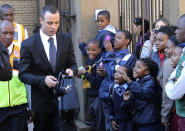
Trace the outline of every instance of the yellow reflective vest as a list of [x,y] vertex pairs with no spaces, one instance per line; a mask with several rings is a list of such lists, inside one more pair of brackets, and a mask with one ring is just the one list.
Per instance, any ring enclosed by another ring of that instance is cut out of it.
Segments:
[[[12,107],[18,105],[24,104],[27,103],[26,89],[24,85],[25,84],[21,82],[18,77],[18,70],[13,69],[11,70],[13,70],[13,76],[11,80],[9,81],[0,81],[0,108],[8,107]],[[9,59],[11,64],[11,67],[13,68],[13,59],[15,58],[20,59],[20,50],[18,46],[14,45],[12,53]]]
[[14,26],[14,39],[12,43],[15,45],[19,46],[20,48],[21,46],[22,41],[23,41],[28,38],[28,34],[26,28],[24,28],[22,24],[14,23],[13,22]]

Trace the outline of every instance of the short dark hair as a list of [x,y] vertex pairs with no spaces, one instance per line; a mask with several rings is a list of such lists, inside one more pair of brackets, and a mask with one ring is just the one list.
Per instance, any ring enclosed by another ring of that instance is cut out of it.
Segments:
[[7,4],[3,4],[3,6],[2,4],[0,8],[3,9],[12,9],[13,11],[13,7],[11,5]]
[[[144,19],[144,33],[147,33],[149,30],[150,25],[148,20]],[[135,18],[134,20],[134,24],[138,26],[139,25],[143,27],[142,18]],[[140,34],[142,35],[142,30]]]
[[97,44],[99,48],[101,48],[100,45],[100,41],[94,38],[90,40],[87,42],[87,45],[92,44]]
[[128,44],[129,45],[131,43],[132,39],[132,34],[127,30],[120,30],[117,32],[122,32],[125,36],[125,38],[130,40]]
[[3,4],[2,6],[1,4],[0,11],[0,20],[2,20],[4,15],[4,11],[7,9],[9,9],[13,11],[13,7],[11,5],[7,4]]
[[175,35],[175,32],[177,28],[176,26],[164,26],[160,28],[157,32],[157,33],[161,32],[169,36],[167,37],[169,38],[173,35]]
[[103,10],[99,12],[97,16],[102,15],[106,17],[106,19],[110,21],[110,15],[109,11],[105,10]]
[[176,47],[179,43],[177,39],[176,40],[176,35],[172,35],[169,39]]
[[42,9],[41,16],[44,20],[44,17],[46,12],[50,12],[50,13],[54,14],[60,11],[54,6],[52,5],[47,5]]
[[185,14],[184,14],[182,15],[181,15],[180,19],[185,18]]

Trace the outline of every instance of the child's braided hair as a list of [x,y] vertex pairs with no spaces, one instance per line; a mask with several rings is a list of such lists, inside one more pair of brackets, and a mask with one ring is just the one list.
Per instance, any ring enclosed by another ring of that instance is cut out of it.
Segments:
[[150,75],[155,78],[157,78],[159,70],[159,68],[156,62],[155,63],[152,59],[148,58],[142,58],[138,60],[141,61],[147,66],[149,71],[150,71]]

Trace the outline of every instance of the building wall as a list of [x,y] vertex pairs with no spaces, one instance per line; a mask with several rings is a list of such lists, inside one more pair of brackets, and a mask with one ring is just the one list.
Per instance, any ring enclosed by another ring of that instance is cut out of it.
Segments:
[[184,9],[185,5],[185,0],[179,0],[179,5],[177,6],[181,7],[179,9],[179,17],[184,14],[185,14],[185,7]]
[[35,26],[38,21],[37,12],[37,0],[0,0],[0,7],[3,4],[8,4],[13,6],[14,10],[14,21],[20,24],[23,24],[26,28],[28,32],[28,33],[30,37],[32,33],[33,35],[33,30]]
[[185,14],[185,8],[184,10],[185,4],[185,0],[164,0],[164,16],[169,20],[170,24],[175,25],[179,24],[178,23],[178,20],[181,15]]

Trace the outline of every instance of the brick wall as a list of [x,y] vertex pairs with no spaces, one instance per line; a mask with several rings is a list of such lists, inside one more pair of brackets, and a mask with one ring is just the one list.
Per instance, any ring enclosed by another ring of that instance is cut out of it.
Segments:
[[35,28],[35,24],[39,23],[38,22],[37,11],[37,0],[0,0],[0,7],[3,4],[8,4],[13,6],[14,10],[14,21],[20,24],[23,24],[26,28],[28,32],[28,33],[30,37],[33,33],[33,29]]

